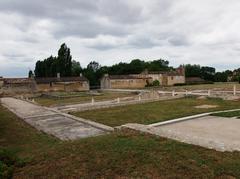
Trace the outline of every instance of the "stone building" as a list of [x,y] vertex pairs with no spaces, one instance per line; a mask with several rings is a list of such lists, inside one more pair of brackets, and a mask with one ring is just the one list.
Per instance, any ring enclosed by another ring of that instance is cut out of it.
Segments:
[[151,84],[153,81],[158,80],[161,86],[172,86],[178,84],[184,84],[186,83],[185,78],[185,72],[184,67],[180,67],[175,70],[166,72],[167,71],[161,72],[150,72],[146,70],[140,74],[124,75],[104,75],[101,80],[101,88],[104,89],[113,89],[132,88],[144,88],[147,84]]
[[148,72],[147,70],[142,73],[141,75],[148,76],[146,77],[151,77],[153,81],[156,80],[158,80],[161,86],[172,86],[178,84],[185,84],[186,82],[185,76],[185,72],[184,67],[180,66],[180,67],[173,71],[167,71],[151,72],[152,71]]
[[89,82],[86,78],[82,76],[76,77],[62,77],[58,76],[60,77],[42,78],[35,78],[35,79],[37,86],[37,90],[42,92],[55,91],[88,91],[89,89]]
[[82,76],[76,77],[63,77],[57,76],[59,77],[43,78],[0,78],[0,89],[2,93],[7,94],[15,94],[28,93],[39,92],[60,91],[88,91],[89,89],[89,82],[86,78]]
[[138,75],[107,75],[107,74],[103,76],[101,80],[101,89],[116,89],[133,88],[143,88],[146,86],[147,82],[147,81],[151,83],[152,81],[153,80],[149,77],[142,76]]
[[36,91],[36,84],[34,79],[30,78],[0,78],[0,85],[1,91],[5,94],[14,94],[27,93],[31,93]]

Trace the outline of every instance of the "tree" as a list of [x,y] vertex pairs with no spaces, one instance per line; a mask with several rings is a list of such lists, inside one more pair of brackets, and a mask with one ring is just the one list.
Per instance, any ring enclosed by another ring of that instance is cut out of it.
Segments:
[[[58,52],[58,57],[55,57],[51,56],[41,61],[40,60],[36,62],[35,68],[34,72],[36,77],[56,77],[58,72],[59,73],[60,73],[62,77],[71,76],[72,74],[73,69],[72,68],[72,57],[70,53],[70,50],[65,43],[63,43],[60,48]],[[75,65],[74,70],[75,70],[74,73],[78,73],[76,67]]]
[[217,82],[227,82],[228,78],[228,77],[227,73],[223,72],[218,72],[215,74],[214,81]]
[[200,77],[205,80],[208,81],[214,81],[215,75],[215,70],[216,72],[215,68],[206,66],[202,67],[201,68],[201,72]]
[[100,78],[101,77],[97,76],[98,72],[99,71],[101,67],[98,62],[94,61],[91,61],[87,66],[87,68],[83,69],[83,75],[90,81],[90,85],[93,86],[99,86],[100,84]]
[[167,65],[169,65],[169,62],[167,60],[159,59],[158,60],[154,60],[149,62],[145,62],[146,64],[145,68],[146,68],[150,71],[169,71],[171,68]]
[[146,66],[144,61],[142,61],[138,59],[133,59],[135,60],[132,60],[128,66],[129,66],[128,71],[129,69],[129,74],[138,74],[144,71]]
[[184,66],[185,68],[185,73],[186,77],[201,77],[201,69],[200,65],[194,65],[188,64]]
[[79,76],[82,71],[82,69],[80,63],[74,60],[72,62],[72,73],[71,71],[72,75],[73,76]]
[[98,62],[94,61],[92,61],[87,65],[87,69],[93,70],[93,72],[95,72],[100,69],[101,66],[100,66]]
[[70,53],[70,50],[65,43],[63,43],[60,48],[58,52],[57,63],[58,63],[57,66],[57,72],[61,74],[61,76],[71,76],[72,68],[72,57]]
[[33,71],[31,70],[29,70],[28,77],[29,78],[35,77],[34,76]]

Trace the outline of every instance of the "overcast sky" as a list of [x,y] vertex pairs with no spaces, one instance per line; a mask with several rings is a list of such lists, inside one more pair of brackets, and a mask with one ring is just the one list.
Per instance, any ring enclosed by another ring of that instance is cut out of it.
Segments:
[[94,60],[103,65],[110,65],[121,61],[128,62],[132,59],[156,59],[163,58],[170,61],[170,65],[175,66],[188,63],[214,66],[219,70],[232,69],[240,67],[240,1],[238,0],[163,0],[46,0],[36,1],[34,0],[0,0],[0,76],[26,76],[29,68],[33,70],[36,61],[46,58],[51,55],[56,55],[60,45],[64,42],[70,47],[73,58],[81,63],[82,66],[86,66],[90,61]]

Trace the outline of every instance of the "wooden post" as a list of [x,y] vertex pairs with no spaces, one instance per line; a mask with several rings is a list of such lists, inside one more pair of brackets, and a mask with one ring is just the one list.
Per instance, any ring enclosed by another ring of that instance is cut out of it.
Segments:
[[91,104],[94,105],[94,101],[95,102],[93,97],[92,96]]
[[236,85],[234,85],[233,88],[233,95],[236,96]]
[[211,90],[208,90],[208,96],[212,95],[211,94]]
[[173,89],[172,94],[173,98],[175,95],[175,91]]

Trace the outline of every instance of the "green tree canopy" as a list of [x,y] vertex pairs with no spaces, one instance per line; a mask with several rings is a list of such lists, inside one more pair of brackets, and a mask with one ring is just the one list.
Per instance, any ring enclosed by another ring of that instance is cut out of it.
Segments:
[[46,59],[45,59],[42,61],[38,60],[35,66],[35,76],[38,77],[56,77],[59,72],[63,77],[72,76],[72,70],[73,72],[72,65],[72,57],[70,53],[70,50],[65,43],[63,43],[58,51],[58,56],[56,57],[51,56]]

